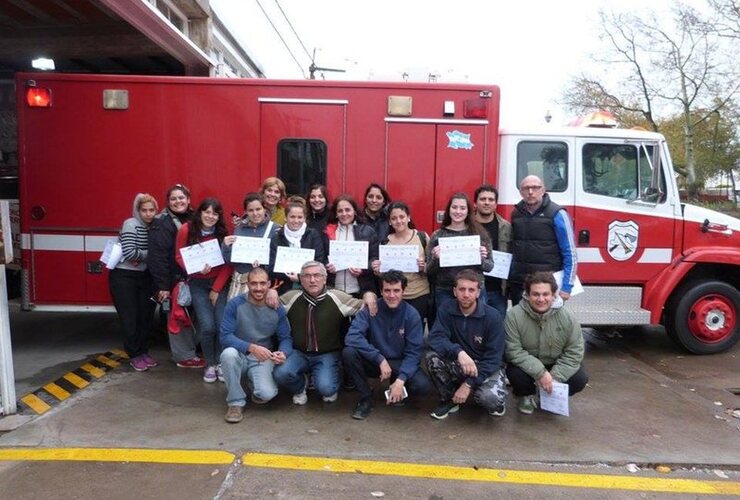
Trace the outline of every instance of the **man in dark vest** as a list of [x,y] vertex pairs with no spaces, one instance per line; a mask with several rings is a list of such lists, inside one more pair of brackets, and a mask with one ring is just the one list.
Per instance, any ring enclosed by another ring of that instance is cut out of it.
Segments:
[[513,257],[509,280],[510,297],[514,306],[522,299],[524,278],[528,275],[537,271],[564,272],[563,281],[559,294],[563,300],[568,300],[576,279],[577,264],[575,239],[571,220],[565,210],[551,200],[545,190],[543,181],[538,176],[530,175],[521,180],[520,187],[522,200],[515,206],[511,216],[512,230],[512,251]]

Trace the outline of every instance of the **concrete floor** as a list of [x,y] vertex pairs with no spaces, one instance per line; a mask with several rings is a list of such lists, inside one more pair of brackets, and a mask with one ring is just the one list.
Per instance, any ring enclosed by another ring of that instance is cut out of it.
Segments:
[[[606,340],[589,335],[585,365],[591,380],[585,391],[571,399],[571,417],[561,417],[538,411],[530,417],[518,414],[512,397],[506,416],[495,420],[476,407],[468,407],[440,422],[427,416],[435,402],[433,398],[412,402],[401,409],[384,407],[379,394],[371,417],[361,423],[348,417],[356,397],[354,393],[341,393],[337,404],[326,405],[309,392],[309,405],[297,408],[284,393],[267,406],[248,405],[243,423],[232,425],[223,422],[225,386],[202,383],[200,370],[181,370],[166,360],[165,345],[156,345],[152,352],[162,365],[142,374],[123,364],[52,410],[0,436],[0,447],[103,447],[223,450],[239,455],[249,452],[496,468],[565,468],[627,473],[623,466],[632,463],[651,471],[655,464],[669,464],[684,471],[721,469],[737,481],[740,477],[740,422],[725,411],[740,407],[740,398],[726,389],[740,386],[740,345],[721,355],[697,357],[681,353],[657,329],[621,332],[621,336]],[[194,498],[219,497],[342,498],[384,490],[389,498],[469,498],[490,490],[491,485],[433,480],[238,468],[231,474],[223,467],[128,464],[129,477],[111,464],[44,464],[0,462],[0,483],[17,485],[18,498],[33,498],[47,489],[33,489],[30,477],[51,479],[56,474],[79,483],[79,498],[87,498],[100,477],[115,484],[140,476],[126,493],[145,498],[161,498],[163,485],[170,484],[166,498],[191,493]],[[115,315],[73,315],[14,313],[12,324],[19,397],[75,367],[90,355],[118,347]],[[511,485],[497,488],[496,495],[543,496],[544,487],[517,490]],[[595,491],[549,488],[548,496],[593,498]],[[665,498],[664,494],[643,494],[599,492],[605,498]],[[153,481],[147,472],[167,480]]]

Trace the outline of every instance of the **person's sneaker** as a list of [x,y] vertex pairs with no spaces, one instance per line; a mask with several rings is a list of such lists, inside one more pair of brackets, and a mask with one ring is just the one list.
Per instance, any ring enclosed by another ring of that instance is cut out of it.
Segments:
[[140,372],[147,371],[149,367],[145,360],[142,356],[138,356],[130,360],[130,364],[136,371]]
[[358,402],[353,411],[351,415],[352,418],[358,420],[363,420],[367,418],[370,414],[372,410],[373,404],[372,400],[368,398],[369,399],[362,399]]
[[216,366],[216,372],[217,378],[219,382],[225,383],[225,379],[224,377],[222,368],[220,364]]
[[518,404],[517,408],[520,413],[528,415],[533,413],[536,406],[535,400],[533,395],[528,395],[519,398]]
[[441,402],[430,414],[431,417],[440,420],[447,418],[448,414],[455,413],[459,410],[459,405],[451,401],[447,401],[445,402]]
[[149,368],[158,366],[158,364],[157,360],[147,353],[146,353],[142,355],[142,356],[146,363]]
[[500,417],[504,415],[506,411],[506,408],[503,404],[494,409],[489,411],[489,415],[497,417]]
[[322,398],[323,402],[328,403],[332,403],[336,402],[338,397],[338,393],[336,391],[334,394],[327,396],[323,396]]
[[307,391],[309,384],[309,377],[306,373],[305,378],[304,387],[301,392],[294,394],[292,397],[293,404],[298,405],[306,405],[308,400],[307,395]]
[[228,406],[227,411],[225,417],[226,422],[231,423],[237,423],[243,420],[243,406]]
[[214,366],[209,366],[205,369],[203,377],[203,381],[207,383],[212,383],[216,382],[217,378],[216,371],[216,367]]
[[176,365],[181,368],[193,368],[198,369],[205,368],[206,364],[205,360],[197,356],[195,357],[177,362]]
[[251,400],[254,404],[261,405],[267,404],[269,402],[268,400],[264,400],[259,398],[253,394],[251,396]]

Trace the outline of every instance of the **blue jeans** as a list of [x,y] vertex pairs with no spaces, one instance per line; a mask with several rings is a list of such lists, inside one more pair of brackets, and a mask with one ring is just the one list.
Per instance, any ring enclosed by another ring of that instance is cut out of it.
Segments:
[[254,397],[264,401],[272,400],[278,394],[278,389],[272,374],[274,365],[271,360],[260,362],[251,354],[247,355],[238,351],[232,347],[228,347],[221,353],[220,360],[227,390],[226,403],[230,406],[246,406],[246,394],[241,384],[242,375],[246,374],[252,384]]
[[215,306],[211,304],[209,294],[212,286],[215,279],[201,279],[190,279],[189,282],[192,298],[192,306],[194,310],[200,332],[200,339],[204,357],[209,366],[215,366],[218,362],[220,354],[219,335],[218,335],[225,308],[227,295],[228,291],[225,287],[220,293]]
[[317,391],[324,397],[329,397],[338,392],[340,381],[339,372],[340,352],[318,353],[307,353],[294,349],[285,362],[275,368],[273,375],[277,383],[288,390],[292,394],[301,393],[305,388],[305,375],[310,371]]
[[486,290],[486,300],[488,305],[496,309],[500,313],[502,321],[505,318],[507,310],[508,303],[508,299],[502,293],[500,289],[495,290]]

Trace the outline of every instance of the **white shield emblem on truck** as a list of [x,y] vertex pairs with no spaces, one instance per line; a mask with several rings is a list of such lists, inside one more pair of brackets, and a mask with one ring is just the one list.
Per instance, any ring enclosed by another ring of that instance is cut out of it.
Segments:
[[628,260],[634,256],[638,247],[639,227],[635,221],[612,221],[609,225],[607,240],[607,249],[610,256],[615,260],[620,261],[624,261]]

